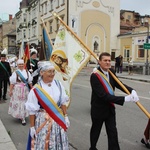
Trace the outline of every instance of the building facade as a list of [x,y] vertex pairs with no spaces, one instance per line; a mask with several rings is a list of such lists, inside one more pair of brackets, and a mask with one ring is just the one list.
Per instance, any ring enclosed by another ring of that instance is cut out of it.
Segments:
[[16,41],[18,44],[18,45],[22,43],[22,40],[26,45],[27,41],[29,43],[31,47],[35,47],[36,48],[39,42],[39,28],[38,30],[39,26],[39,1],[37,0],[22,0],[22,2],[20,2],[20,11],[15,15],[16,17]]
[[[120,40],[120,53],[123,57],[125,62],[130,58],[128,57],[133,57],[132,58],[135,63],[139,63],[143,65],[146,61],[148,58],[148,62],[150,60],[149,55],[149,51],[146,50],[148,49],[144,49],[144,43],[150,43],[149,29],[150,23],[150,16],[146,15],[144,16],[140,16],[137,27],[136,25],[132,26],[132,28],[129,32],[127,29],[129,29],[130,28],[126,28],[126,31],[125,33],[118,35],[118,40]],[[136,18],[133,18],[131,22],[131,24],[134,24],[134,20],[136,20]],[[128,19],[129,12],[127,10],[127,15],[126,16]],[[130,13],[131,15],[131,12]]]
[[[110,1],[94,0],[79,0],[75,1],[63,0],[35,0],[27,1],[23,0],[21,4],[21,10],[16,14],[17,24],[17,42],[20,44],[23,38],[31,44],[33,43],[38,46],[41,40],[42,32],[42,20],[45,24],[47,30],[52,41],[54,42],[57,31],[59,27],[59,20],[54,18],[51,12],[56,12],[62,19],[78,36],[92,51],[98,55],[102,52],[110,52],[115,56],[119,51],[117,35],[120,33],[119,25],[120,27],[120,20],[119,22],[120,14],[119,8],[120,6],[120,0],[115,0],[115,2]],[[92,61],[96,61],[93,59],[91,58]],[[32,23],[35,22],[35,24]]]
[[[112,56],[112,61],[117,56],[121,54],[123,57],[126,63],[128,59],[132,55],[134,62],[144,63],[147,58],[147,52],[144,50],[143,45],[144,43],[149,42],[147,39],[149,31],[148,32],[150,21],[150,16],[146,15],[142,16],[137,12],[126,10],[120,10],[120,0],[114,0],[113,2],[110,0],[105,1],[103,0],[78,0],[74,1],[64,0],[23,0],[20,3],[20,11],[17,12],[15,16],[16,20],[16,41],[17,45],[21,44],[22,40],[29,43],[32,48],[40,49],[40,45],[42,37],[43,22],[45,23],[46,29],[53,44],[60,24],[59,20],[55,18],[51,13],[56,12],[59,16],[71,29],[82,41],[92,51],[98,56],[102,52],[109,52]],[[91,57],[91,62],[96,62],[95,58]],[[145,21],[142,24],[142,18]],[[0,35],[2,31],[0,27]],[[147,24],[144,23],[147,22]]]
[[106,1],[100,0],[78,0],[69,3],[69,8],[68,6],[69,11],[68,16],[68,23],[69,25],[72,29],[82,40],[92,52],[93,51],[98,57],[101,52],[107,52],[111,53],[113,57],[118,53],[119,53],[119,49],[118,45],[119,45],[118,41],[117,36],[120,32],[119,25],[120,27],[120,20],[119,22],[120,14],[120,1],[116,0],[112,2],[111,0]]
[[0,25],[0,52],[4,49],[6,48],[10,53],[13,49],[13,51],[12,53],[15,53],[14,50],[16,46],[16,19],[11,17],[13,16],[11,15],[9,15],[9,20],[4,22]]

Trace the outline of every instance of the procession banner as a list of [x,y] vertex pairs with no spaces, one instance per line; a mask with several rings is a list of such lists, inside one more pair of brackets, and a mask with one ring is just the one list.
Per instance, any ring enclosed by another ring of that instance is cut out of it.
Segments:
[[[54,48],[51,55],[50,60],[54,65],[57,73],[55,74],[55,78],[59,80],[63,85],[68,96],[70,97],[70,88],[72,83],[74,79],[81,70],[89,60],[90,59],[90,55],[88,52],[76,38],[67,30],[63,24],[61,24],[55,39]],[[70,100],[68,103],[69,106],[70,102]]]
[[[53,14],[53,16],[57,18],[58,20],[59,18],[59,20],[68,31],[70,31],[70,32],[77,41],[81,44],[82,44],[82,46],[95,58],[98,62],[98,59],[94,52],[89,49],[78,37],[66,24],[55,12],[51,13]],[[125,90],[127,94],[131,94],[130,93],[126,88],[120,81],[117,77],[116,79],[116,77],[109,69],[109,72],[114,79],[114,81],[115,79],[117,83]],[[149,113],[142,105],[139,101],[137,102],[136,103],[141,110],[145,113],[145,116],[146,114],[148,118],[150,118],[150,114]]]

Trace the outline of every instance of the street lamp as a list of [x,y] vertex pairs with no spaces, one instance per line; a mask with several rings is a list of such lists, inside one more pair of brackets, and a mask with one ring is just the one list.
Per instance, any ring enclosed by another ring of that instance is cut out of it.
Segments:
[[[148,53],[148,49],[147,48],[146,61],[146,65],[145,63],[146,67],[146,73],[144,74],[148,75],[149,73],[149,68],[148,57],[149,57]],[[149,43],[149,24],[148,21],[146,25],[147,27],[147,36],[146,43]]]
[[[147,45],[146,52],[146,57],[145,70],[145,75],[149,75],[149,66],[148,57],[149,57],[148,53],[148,49],[149,49]],[[147,33],[146,44],[150,43],[149,42],[149,23],[147,19],[145,22],[145,25],[143,26],[147,27]],[[144,22],[142,17],[142,19],[142,25]]]

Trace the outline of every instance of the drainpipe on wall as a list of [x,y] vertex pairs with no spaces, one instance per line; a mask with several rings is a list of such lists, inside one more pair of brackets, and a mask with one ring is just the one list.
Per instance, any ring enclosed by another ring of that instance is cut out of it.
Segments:
[[67,0],[67,25],[69,25],[69,0]]

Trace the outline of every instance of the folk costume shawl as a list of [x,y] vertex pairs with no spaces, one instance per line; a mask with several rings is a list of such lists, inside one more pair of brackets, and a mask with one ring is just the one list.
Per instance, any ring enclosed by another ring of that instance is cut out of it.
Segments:
[[[114,95],[114,92],[112,87],[107,78],[103,73],[98,70],[97,69],[94,73],[98,78],[100,82],[101,82],[103,86],[105,91],[107,92],[105,93],[108,93],[112,95]],[[114,108],[114,103],[112,103],[111,104]]]
[[23,83],[25,83],[29,90],[30,90],[27,80],[26,80],[19,70],[16,70],[16,73],[20,78]]
[[58,124],[66,131],[67,128],[66,125],[64,116],[61,110],[58,106],[54,101],[50,95],[43,89],[42,89],[40,85],[36,84],[33,89],[34,92],[38,100],[41,105],[51,117],[56,123],[57,121],[57,125]]

